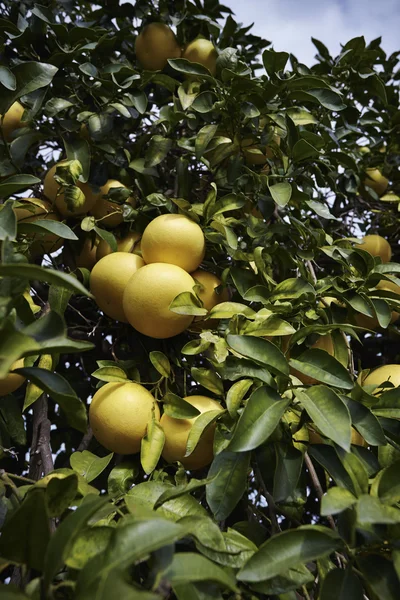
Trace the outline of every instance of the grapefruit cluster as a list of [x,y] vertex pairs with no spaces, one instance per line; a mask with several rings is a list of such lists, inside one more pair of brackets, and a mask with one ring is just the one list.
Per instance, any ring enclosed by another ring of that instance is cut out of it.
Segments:
[[[205,239],[202,229],[198,224],[181,214],[164,214],[153,219],[144,230],[140,243],[141,256],[127,251],[122,251],[106,254],[100,258],[91,271],[90,288],[100,309],[107,315],[116,320],[128,323],[141,333],[153,338],[164,339],[172,337],[182,332],[189,327],[193,320],[193,315],[179,314],[170,310],[170,304],[179,294],[193,292],[194,285],[201,284],[195,289],[207,310],[227,299],[227,291],[217,294],[216,290],[222,283],[216,276],[199,268],[205,254]],[[96,252],[96,256],[105,251],[99,243]]]
[[200,64],[208,69],[214,77],[216,70],[217,52],[212,42],[203,38],[198,38],[190,42],[182,49],[178,42],[176,37],[170,27],[163,23],[158,22],[154,22],[145,26],[141,31],[136,39],[135,48],[136,57],[143,68],[149,71],[154,71],[161,70],[165,68],[169,59],[183,58],[194,63]]

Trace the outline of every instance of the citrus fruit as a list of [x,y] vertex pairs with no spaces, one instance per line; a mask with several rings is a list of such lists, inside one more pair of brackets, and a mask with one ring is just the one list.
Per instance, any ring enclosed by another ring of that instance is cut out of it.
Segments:
[[152,71],[161,70],[166,66],[168,59],[180,58],[181,54],[181,49],[173,32],[165,23],[155,23],[145,26],[136,39],[135,48],[135,52],[138,59],[144,69]]
[[147,426],[152,417],[152,411],[154,407],[156,420],[159,420],[159,410],[154,398],[148,390],[139,384],[131,382],[123,383],[110,382],[106,384],[97,391],[93,397],[89,410],[89,421],[95,437],[107,450],[121,454],[132,454],[140,451],[141,441],[146,433]]
[[365,172],[366,172],[366,177],[364,181],[364,186],[367,186],[375,191],[378,196],[380,196],[385,193],[389,183],[388,179],[384,176],[382,174],[379,169],[373,168],[367,168]]
[[11,106],[5,114],[2,124],[2,130],[4,134],[5,139],[9,142],[12,138],[12,133],[16,130],[26,125],[26,123],[21,121],[25,110],[23,106],[16,100]]
[[92,293],[99,308],[108,316],[118,321],[127,322],[123,308],[123,296],[126,285],[134,273],[144,265],[143,259],[135,254],[124,252],[116,252],[106,256],[97,262],[91,271],[90,282],[90,288]]
[[[355,320],[356,324],[362,327],[373,330],[378,329],[380,326],[377,317],[369,317],[363,314],[357,313],[355,316]],[[392,292],[400,295],[400,287],[394,283],[386,280],[382,280],[377,284],[376,289],[379,289]],[[400,315],[397,311],[392,311],[390,323],[393,323],[398,320]]]
[[[162,455],[165,460],[169,463],[179,461],[188,469],[199,469],[204,467],[211,463],[213,459],[213,444],[215,424],[210,425],[203,433],[194,451],[187,457],[185,457],[188,438],[190,432],[195,422],[199,415],[191,419],[179,419],[171,417],[164,413],[161,418],[160,424],[164,431],[165,437],[165,443]],[[220,403],[208,397],[198,395],[183,398],[200,411],[200,414],[210,411],[218,410],[222,411],[223,409]]]
[[363,386],[372,385],[378,386],[376,390],[372,393],[375,395],[391,389],[393,389],[389,386],[384,388],[379,387],[384,383],[389,382],[395,387],[400,386],[400,365],[392,364],[390,365],[386,365],[379,367],[374,370],[366,377],[362,383]]
[[361,249],[368,252],[370,254],[375,257],[380,257],[383,263],[390,262],[392,254],[391,247],[388,241],[384,238],[378,235],[366,235],[362,240],[357,246]]
[[[103,225],[109,228],[114,228],[123,222],[123,205],[102,197],[107,195],[110,189],[121,188],[126,188],[120,181],[109,179],[105,185],[100,188],[100,192],[98,196],[95,204],[91,210],[91,214]],[[135,206],[135,199],[131,197],[124,202]]]
[[177,314],[168,308],[178,294],[191,291],[195,283],[193,279],[186,271],[175,265],[160,263],[152,263],[144,266],[133,275],[127,284],[123,297],[123,308],[128,322],[139,332],[152,338],[164,339],[172,337],[184,331],[193,320],[193,316]]
[[205,239],[201,227],[193,221],[185,216],[180,214],[165,214],[157,217],[148,224],[142,236],[141,247],[143,258],[146,264],[153,263],[166,263],[178,266],[188,272],[196,270],[204,258],[205,252]]
[[68,207],[61,187],[54,177],[57,166],[62,163],[58,163],[53,165],[46,174],[43,183],[43,193],[55,206],[60,214],[65,217],[85,214],[90,211],[96,202],[98,196],[93,191],[89,184],[79,182],[76,182],[76,186],[81,189],[85,197],[84,203],[80,206],[71,211]]
[[[35,198],[26,198],[19,201],[24,205],[14,209],[18,223],[27,223],[34,222],[38,220],[45,220],[60,221],[59,217],[54,213],[52,205],[47,201]],[[32,241],[30,248],[30,252],[33,257],[46,253],[57,251],[63,244],[63,239],[52,233],[30,233],[26,236]]]
[[216,74],[216,63],[218,55],[217,51],[211,41],[201,38],[197,38],[188,44],[181,56],[191,62],[198,63],[207,68],[213,76]]
[[[351,430],[351,445],[367,446],[365,439],[360,435],[356,429],[352,427]],[[324,444],[325,442],[324,438],[316,431],[311,427],[309,430],[309,444]]]
[[[21,375],[14,373],[10,372],[4,378],[0,378],[0,396],[5,396],[17,390],[25,382],[25,378]],[[11,367],[10,371],[24,367],[24,359],[22,358],[14,362]]]
[[75,263],[76,267],[83,268],[90,270],[93,268],[96,263],[97,259],[97,251],[100,241],[97,237],[93,240],[92,236],[87,236],[84,241],[79,253],[75,255]]
[[209,311],[218,304],[229,300],[229,293],[227,288],[223,288],[219,294],[215,291],[222,283],[220,279],[215,274],[199,269],[194,272],[191,275],[195,281],[199,283],[202,289],[195,290],[198,296],[202,301],[204,307]]
[[[117,239],[117,250],[120,252],[132,252],[137,253],[140,249],[140,241],[141,235],[136,232],[130,232],[121,239]],[[98,261],[105,256],[112,253],[111,247],[105,240],[101,240],[98,245],[96,257]]]

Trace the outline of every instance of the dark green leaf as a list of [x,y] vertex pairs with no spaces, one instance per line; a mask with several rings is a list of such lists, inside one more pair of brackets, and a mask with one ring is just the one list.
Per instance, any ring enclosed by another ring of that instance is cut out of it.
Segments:
[[334,569],[327,574],[323,583],[319,600],[349,600],[350,598],[353,600],[363,600],[363,586],[358,578],[351,569]]
[[303,353],[296,359],[290,359],[289,363],[291,367],[304,374],[325,384],[345,389],[352,389],[354,384],[347,370],[337,359],[330,355],[324,350],[316,348],[311,348]]
[[250,461],[250,453],[236,453],[224,451],[216,455],[209,470],[208,477],[215,477],[212,482],[207,485],[206,490],[207,503],[212,511],[215,519],[219,521],[226,519],[234,509],[239,501],[246,491],[249,465]]
[[289,373],[289,366],[282,352],[270,341],[252,336],[230,335],[227,336],[227,341],[230,348],[247,358],[251,359],[255,362],[271,369],[273,373],[283,374],[287,376]]

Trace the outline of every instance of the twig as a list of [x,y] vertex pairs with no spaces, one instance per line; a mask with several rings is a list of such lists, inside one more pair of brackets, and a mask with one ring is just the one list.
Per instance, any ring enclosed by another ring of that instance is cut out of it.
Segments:
[[33,430],[32,443],[30,453],[30,459],[29,478],[36,481],[41,478],[42,474],[46,475],[54,470],[53,458],[50,443],[51,424],[48,418],[47,413],[48,407],[46,395],[42,394],[33,406]]
[[[319,501],[321,501],[323,494],[323,490],[316,471],[312,462],[312,461],[307,452],[305,452],[304,457],[305,462],[311,478],[313,485],[318,497]],[[336,529],[335,521],[331,515],[327,515],[327,519],[332,529]]]
[[79,445],[76,450],[82,452],[82,451],[87,449],[92,439],[93,435],[93,433],[90,427],[89,425],[87,431],[82,438],[82,439]]
[[17,487],[11,479],[4,469],[0,469],[0,478],[5,484],[5,485],[9,486],[12,492],[16,498],[19,503],[22,501],[22,498],[19,491]]
[[270,517],[271,523],[271,527],[272,535],[281,531],[277,518],[276,513],[276,505],[274,500],[272,496],[268,491],[263,480],[261,472],[257,464],[255,467],[255,473],[261,487],[264,495],[268,503],[268,509]]

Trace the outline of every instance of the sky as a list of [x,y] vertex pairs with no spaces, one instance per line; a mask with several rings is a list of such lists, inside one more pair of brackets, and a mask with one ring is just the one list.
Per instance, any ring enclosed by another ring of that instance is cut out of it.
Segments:
[[353,37],[364,35],[367,43],[382,35],[382,46],[388,55],[400,48],[400,0],[219,0],[234,11],[236,21],[248,25],[254,22],[253,33],[271,41],[275,50],[292,52],[301,62],[307,65],[313,64],[316,50],[311,41],[311,37],[317,38],[326,45],[333,56],[337,56],[342,46]]

